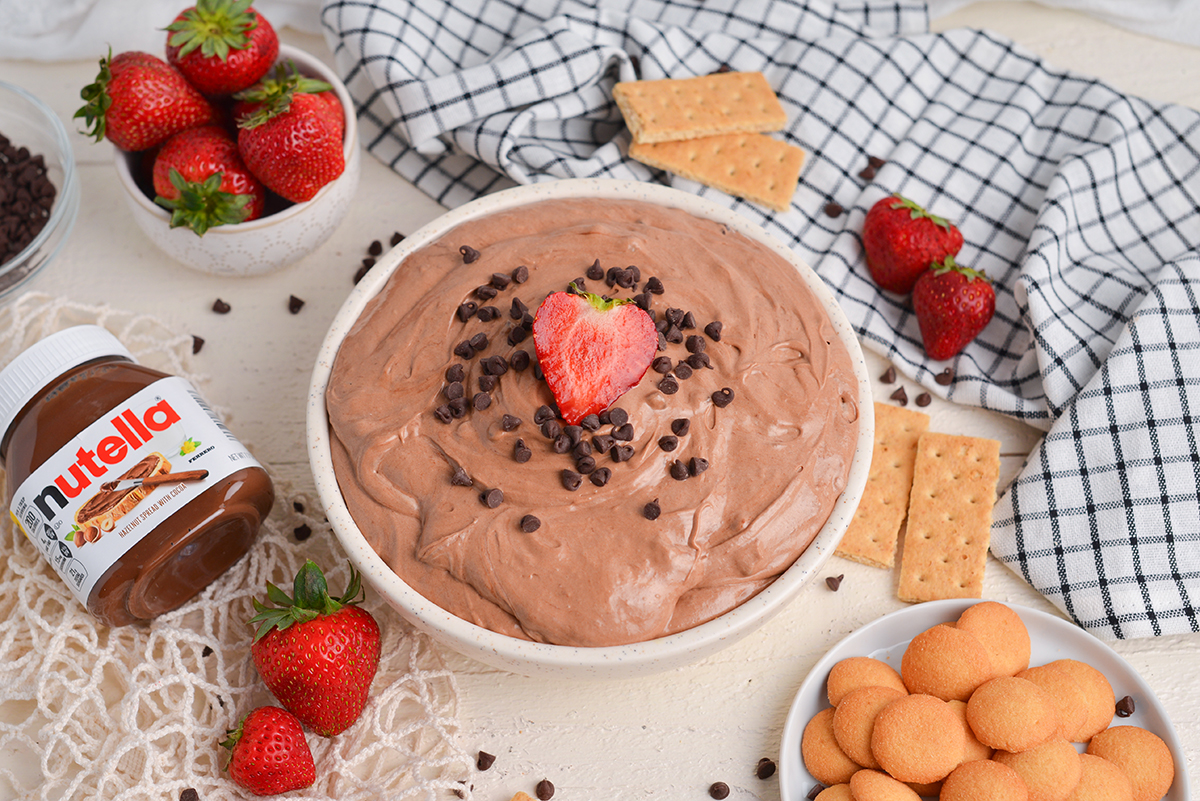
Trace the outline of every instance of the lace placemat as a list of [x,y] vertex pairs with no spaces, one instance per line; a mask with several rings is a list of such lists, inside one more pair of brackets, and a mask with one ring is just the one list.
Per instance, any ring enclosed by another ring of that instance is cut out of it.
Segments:
[[[192,787],[201,801],[253,798],[226,777],[224,736],[250,709],[275,702],[258,675],[250,658],[252,597],[264,597],[267,581],[286,587],[303,561],[310,557],[325,569],[332,587],[344,587],[349,567],[311,488],[286,486],[275,475],[277,500],[253,550],[196,599],[146,625],[109,628],[94,621],[32,545],[16,532],[7,514],[0,519],[0,798],[174,801]],[[470,798],[471,759],[457,744],[457,687],[433,644],[402,621],[369,591],[365,607],[375,615],[382,630],[382,659],[369,702],[361,719],[344,733],[329,739],[307,734],[317,767],[317,784],[288,798],[360,800]],[[203,390],[203,378],[189,370],[192,340],[150,317],[30,293],[0,309],[0,367],[47,334],[78,324],[100,324],[121,339],[142,364],[191,380]]]

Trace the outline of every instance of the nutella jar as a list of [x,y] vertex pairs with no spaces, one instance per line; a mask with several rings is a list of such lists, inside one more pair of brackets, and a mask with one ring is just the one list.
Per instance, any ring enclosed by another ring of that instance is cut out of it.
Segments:
[[0,460],[7,473],[7,501],[12,519],[95,617],[112,627],[150,619],[179,607],[207,586],[248,551],[275,498],[270,476],[225,426],[187,381],[138,364],[130,353],[112,334],[97,326],[78,326],[49,336],[22,353],[0,373]]

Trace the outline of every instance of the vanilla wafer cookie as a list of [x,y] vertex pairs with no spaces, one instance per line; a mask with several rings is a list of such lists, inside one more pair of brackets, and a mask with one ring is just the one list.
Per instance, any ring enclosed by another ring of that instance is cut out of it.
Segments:
[[750,133],[782,130],[787,121],[786,112],[761,72],[727,72],[681,79],[646,80],[616,83],[613,96],[636,142],[641,144],[692,139],[731,133]]

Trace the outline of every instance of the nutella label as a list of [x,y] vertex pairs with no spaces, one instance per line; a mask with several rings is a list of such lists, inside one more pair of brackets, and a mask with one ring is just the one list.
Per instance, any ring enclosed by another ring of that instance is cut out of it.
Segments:
[[84,605],[97,581],[130,549],[174,513],[218,481],[239,470],[259,464],[185,379],[169,376],[145,388],[99,418],[33,472],[15,493],[10,511],[13,520],[61,576]]

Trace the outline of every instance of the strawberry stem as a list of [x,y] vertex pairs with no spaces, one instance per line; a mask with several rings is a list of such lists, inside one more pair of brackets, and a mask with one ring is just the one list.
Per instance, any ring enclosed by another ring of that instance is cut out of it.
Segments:
[[944,218],[929,213],[925,208],[914,202],[898,194],[892,196],[898,200],[890,205],[892,209],[908,208],[910,211],[910,218],[914,220],[925,218],[948,231],[950,230],[950,223]]
[[233,97],[237,100],[258,105],[253,112],[237,120],[237,127],[244,129],[249,129],[261,126],[273,118],[287,112],[296,93],[316,94],[332,90],[332,86],[326,82],[301,75],[293,62],[289,61],[286,65],[281,63],[276,68],[274,78],[265,78],[256,85],[237,93]]
[[942,263],[935,262],[931,263],[930,268],[936,277],[952,271],[962,274],[969,282],[978,279],[990,284],[990,280],[983,271],[977,270],[958,264],[955,260],[953,254],[948,254]]
[[202,182],[189,182],[172,166],[168,178],[180,196],[172,200],[156,195],[154,202],[172,212],[170,228],[185,227],[192,229],[198,236],[202,236],[210,227],[236,224],[244,221],[249,214],[250,195],[225,192],[219,189],[224,176],[222,172],[214,173]]
[[350,565],[350,580],[346,590],[341,597],[334,598],[329,595],[326,579],[318,565],[310,559],[298,571],[293,583],[294,597],[268,581],[268,600],[277,605],[272,608],[253,598],[253,606],[257,614],[248,621],[252,625],[258,624],[255,643],[274,629],[283,631],[294,623],[310,621],[324,615],[334,614],[345,606],[354,605],[360,601],[357,597],[362,590],[361,577],[354,568]]
[[81,89],[80,96],[86,103],[74,113],[73,119],[83,118],[85,122],[84,134],[94,138],[96,142],[103,140],[106,132],[106,113],[112,103],[112,99],[107,90],[108,84],[112,77],[110,66],[112,55],[110,46],[107,56],[99,60],[99,71],[94,82]]
[[248,12],[253,0],[197,0],[194,7],[184,12],[181,17],[166,27],[170,34],[168,44],[173,47],[180,47],[178,57],[182,58],[198,48],[204,57],[217,57],[223,62],[227,61],[229,51],[247,49],[251,43],[249,35],[258,25],[257,16]]
[[569,286],[568,291],[584,299],[595,309],[601,312],[605,312],[622,305],[633,303],[632,299],[611,298],[586,291],[572,282]]

